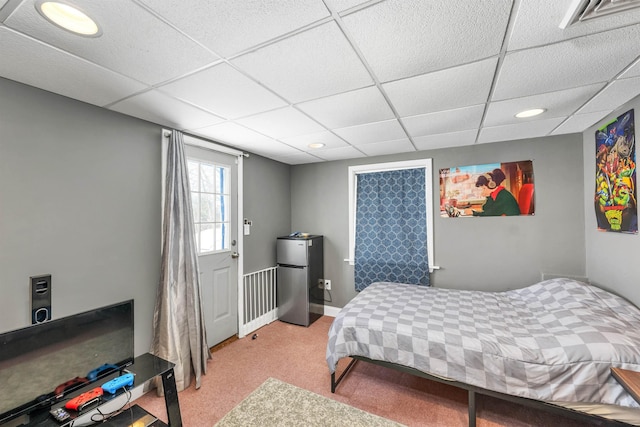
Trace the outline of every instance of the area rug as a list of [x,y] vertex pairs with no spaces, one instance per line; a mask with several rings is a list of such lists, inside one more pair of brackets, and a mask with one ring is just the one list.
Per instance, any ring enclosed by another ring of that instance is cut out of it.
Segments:
[[402,425],[386,419],[289,384],[273,378],[269,378],[220,420],[214,427],[281,426],[318,426],[329,427],[333,426],[392,427],[397,427]]

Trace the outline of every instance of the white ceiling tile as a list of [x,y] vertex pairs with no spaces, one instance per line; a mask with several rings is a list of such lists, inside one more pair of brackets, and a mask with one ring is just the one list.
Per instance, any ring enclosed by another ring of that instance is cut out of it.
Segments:
[[374,156],[417,151],[416,150],[408,138],[365,144],[358,146],[358,149],[363,152],[368,156]]
[[218,57],[194,42],[131,1],[125,0],[111,0],[107,2],[86,0],[74,0],[74,4],[97,21],[103,32],[100,37],[80,37],[49,23],[36,11],[32,1],[24,1],[5,22],[7,26],[13,28],[110,69],[149,84],[156,84],[180,75],[218,59]]
[[640,40],[640,25],[633,26],[592,35],[555,44],[507,54],[500,70],[493,96],[494,100],[506,99],[553,91],[607,81],[619,73],[638,56],[638,43],[621,43],[620,40]]
[[553,43],[564,40],[617,28],[636,23],[640,21],[640,10],[629,10],[622,13],[605,16],[596,19],[583,21],[578,24],[569,26],[563,30],[559,26],[574,0],[520,0],[508,46],[510,50],[515,50]]
[[273,140],[268,144],[246,143],[242,143],[237,146],[247,150],[261,155],[272,156],[289,156],[298,154],[301,151],[278,141]]
[[240,124],[276,139],[317,132],[325,130],[323,127],[293,107],[283,108],[263,113],[237,120]]
[[223,123],[198,129],[198,134],[220,142],[225,142],[233,145],[248,144],[253,144],[257,146],[266,145],[274,141],[273,139],[263,135],[232,122],[225,122]]
[[601,111],[606,110],[612,110],[632,99],[640,94],[640,77],[633,77],[635,78],[621,79],[615,81],[606,87],[592,99],[582,108],[577,112],[581,114]]
[[309,30],[234,59],[231,62],[255,77],[262,83],[281,94],[292,103],[320,97],[370,85],[372,80],[368,72],[336,24],[332,22]]
[[151,122],[178,129],[191,129],[214,125],[225,120],[212,114],[170,97],[156,90],[152,90],[126,99],[116,103],[108,108],[110,109],[125,114],[143,119]]
[[364,157],[366,155],[352,146],[338,148],[328,149],[314,150],[313,154],[318,157],[328,161],[350,159]]
[[289,156],[298,154],[301,151],[268,137],[263,136],[252,131],[243,128],[231,122],[227,122],[222,124],[198,129],[193,131],[194,135],[198,135],[210,139],[223,142],[243,151],[247,151],[270,158],[276,159],[281,156]]
[[474,145],[477,133],[477,130],[465,130],[467,131],[454,132],[416,137],[412,138],[418,150],[426,150],[444,148],[470,145]]
[[0,26],[0,46],[2,46],[2,59],[0,63],[0,76],[92,104],[101,106],[109,104],[132,94],[147,89],[147,86],[128,78],[102,68],[56,49],[52,49],[42,43],[19,34],[5,27]]
[[383,84],[383,89],[387,94],[391,102],[400,116],[408,116],[461,107],[480,104],[487,101],[498,59],[494,58],[427,74]]
[[[604,85],[604,83],[595,84],[559,91],[489,103],[483,126],[489,127],[510,124],[521,123],[527,121],[543,120],[555,117],[565,117],[573,113],[577,110],[590,98],[598,92]],[[547,109],[543,114],[529,118],[521,119],[514,117],[517,113],[535,108],[542,108]]]
[[199,106],[228,119],[233,119],[269,110],[287,105],[282,99],[225,63],[204,70],[161,87],[162,90],[174,96]]
[[358,125],[368,123],[390,119],[394,118],[394,115],[388,104],[378,89],[374,86],[324,98],[299,104],[296,106],[319,122],[332,129]]
[[483,127],[478,137],[478,143],[488,143],[511,140],[540,137],[546,136],[565,119],[562,117],[529,122],[492,127]]
[[582,132],[609,114],[611,110],[606,111],[596,112],[584,114],[577,114],[570,117],[553,131],[552,134],[555,135],[573,133],[578,133]]
[[278,156],[275,160],[279,161],[286,164],[293,165],[315,163],[325,161],[310,154],[301,152],[293,155],[282,156]]
[[477,128],[480,124],[484,110],[484,104],[470,107],[444,111],[409,117],[402,118],[402,121],[411,136],[418,136],[448,133],[472,129]]
[[367,3],[370,0],[325,0],[325,3],[333,10],[339,12],[345,11],[351,8],[361,4]]
[[406,134],[399,122],[395,120],[390,120],[349,127],[335,129],[333,131],[348,142],[354,145],[375,143],[377,142],[394,140],[406,138]]
[[382,2],[344,17],[343,22],[348,32],[354,39],[378,78],[383,82],[416,75],[474,61],[496,55],[500,52],[510,11],[511,0],[482,0],[482,7],[475,1],[440,1],[408,0]]
[[621,78],[627,78],[636,77],[640,76],[640,59],[637,59],[634,64],[627,69],[620,77]]
[[334,148],[343,147],[348,145],[343,139],[328,131],[323,131],[315,133],[284,138],[279,138],[280,141],[297,148],[305,150],[309,150],[308,145],[314,143],[320,143],[324,144],[324,148]]
[[177,7],[176,0],[143,0],[148,5],[179,28],[217,53],[227,57],[315,22],[329,16],[329,12],[322,2],[317,0],[217,0],[213,2],[209,0],[201,0],[189,1],[188,7]]
[[[581,132],[608,118],[640,93],[640,9],[560,29],[556,26],[573,0],[491,0],[481,1],[367,0],[189,0],[188,7],[176,0],[73,0],[75,4],[95,16],[104,31],[99,38],[77,37],[46,22],[34,8],[34,0],[0,0],[0,76],[165,126],[178,129],[291,165],[525,138]],[[512,116],[533,104],[544,104],[545,115],[519,121]],[[315,141],[326,145],[314,151],[307,146]]]

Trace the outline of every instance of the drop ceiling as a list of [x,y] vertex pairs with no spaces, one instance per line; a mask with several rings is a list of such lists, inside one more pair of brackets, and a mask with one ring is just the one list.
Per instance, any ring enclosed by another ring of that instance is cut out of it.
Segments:
[[[372,0],[107,0],[68,0],[98,22],[103,34],[99,37],[80,37],[50,24],[37,12],[34,0],[0,0],[0,76],[94,105],[176,129],[292,165],[581,132],[640,94],[640,8],[558,28],[574,0]],[[513,115],[528,108],[545,108],[543,115],[518,120]],[[310,143],[323,143],[323,148],[309,149]]]

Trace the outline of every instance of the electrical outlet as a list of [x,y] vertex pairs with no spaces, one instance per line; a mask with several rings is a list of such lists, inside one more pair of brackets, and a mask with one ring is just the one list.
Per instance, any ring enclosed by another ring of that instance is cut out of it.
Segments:
[[324,279],[318,279],[318,285],[317,285],[319,289],[324,289]]
[[323,283],[325,291],[326,290],[331,290],[331,280],[327,279],[324,279],[324,283]]

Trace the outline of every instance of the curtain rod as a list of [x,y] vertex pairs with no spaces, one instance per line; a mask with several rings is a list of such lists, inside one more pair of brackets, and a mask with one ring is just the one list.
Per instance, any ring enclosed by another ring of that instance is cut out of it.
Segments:
[[[214,141],[212,141],[196,135],[184,132],[182,132],[184,136],[185,135],[194,138],[209,142],[213,144],[220,145],[221,147],[225,147],[239,152],[242,157],[249,158],[250,154],[238,149],[233,147],[227,147],[227,146]],[[166,130],[163,130],[163,136],[167,138],[171,136],[172,131],[164,129]]]

